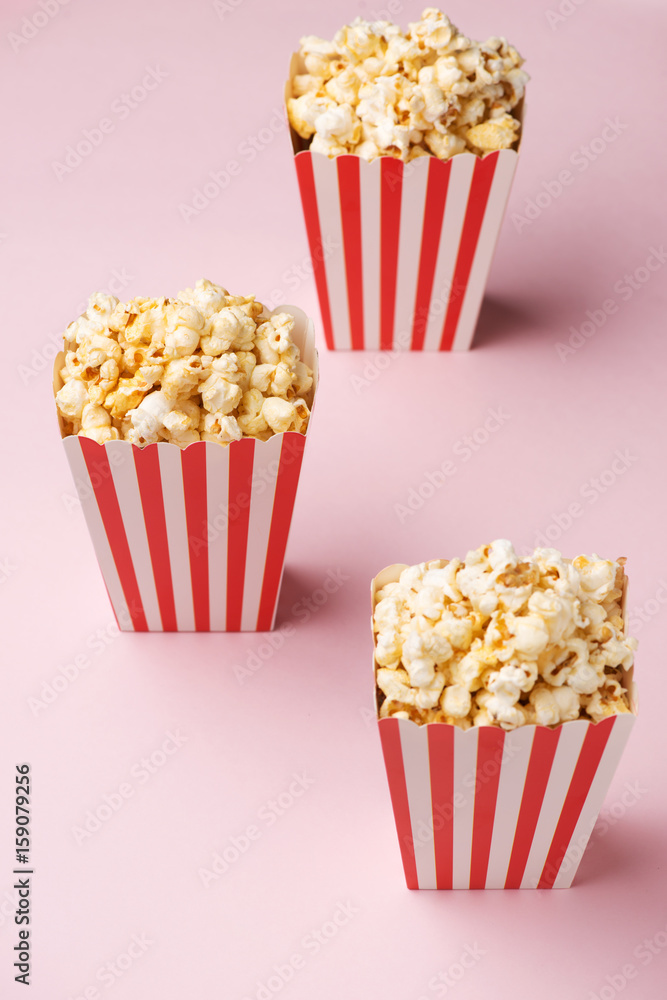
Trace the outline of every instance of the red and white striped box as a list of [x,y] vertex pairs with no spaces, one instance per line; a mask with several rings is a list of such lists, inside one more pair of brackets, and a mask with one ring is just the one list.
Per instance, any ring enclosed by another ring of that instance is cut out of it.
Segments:
[[[126,441],[98,442],[72,435],[63,438],[63,443],[104,580],[121,631],[264,631],[273,629],[284,564],[285,552],[307,434],[290,432],[275,435],[265,442],[246,437],[225,447],[211,442],[196,442],[183,449],[166,441],[141,448]],[[296,320],[292,336],[305,362],[314,370],[314,394],[318,377],[313,322],[297,307],[282,305],[272,311],[290,313]],[[62,352],[55,361],[54,392],[61,386]]]
[[[377,350],[467,350],[471,346],[486,283],[516,167],[519,150],[503,150],[480,157],[463,152],[444,162],[434,156],[423,156],[407,163],[385,155],[370,163],[353,154],[331,158],[307,149],[307,143],[289,128],[326,343],[330,349]],[[291,79],[306,69],[298,53],[293,53],[284,101],[292,94]]]
[[[509,732],[490,726],[464,730],[444,723],[416,724],[409,720],[377,719],[407,886],[411,889],[567,888],[572,883],[635,720],[637,708],[636,690],[630,669],[625,678],[633,713],[618,715],[597,723],[577,719],[554,728],[528,725]],[[376,590],[397,579],[405,565],[394,565],[383,570],[372,583],[373,607]]]

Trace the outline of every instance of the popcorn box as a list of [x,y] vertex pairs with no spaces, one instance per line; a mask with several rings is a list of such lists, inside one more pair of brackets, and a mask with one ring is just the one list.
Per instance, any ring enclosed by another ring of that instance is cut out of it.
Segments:
[[[370,162],[353,154],[331,158],[307,149],[307,143],[289,128],[326,344],[331,349],[374,350],[464,350],[470,348],[493,255],[517,164],[518,150],[505,149],[479,157],[471,153],[460,153],[445,161],[428,155],[405,163],[387,155]],[[306,69],[300,56],[294,52],[285,91],[285,106],[292,91],[292,78]]]
[[[91,439],[70,435],[62,440],[98,560],[119,627],[123,631],[265,631],[273,628],[284,565],[284,558],[307,434],[287,431],[264,442],[247,437],[224,446],[199,440],[183,449],[166,441],[141,448],[121,439],[101,445]],[[313,322],[297,307],[282,305],[272,312],[287,312],[296,319],[292,336],[305,362],[314,370],[314,394],[318,377]],[[54,365],[54,394],[60,388],[64,354],[59,354]]]
[[[567,888],[572,883],[635,720],[638,702],[631,669],[624,676],[632,711],[597,722],[574,720],[555,727],[524,726],[508,732],[491,726],[466,730],[444,723],[417,724],[407,719],[377,719],[407,887],[413,889]],[[383,570],[372,582],[372,602],[378,589],[397,580],[405,565],[393,565]]]

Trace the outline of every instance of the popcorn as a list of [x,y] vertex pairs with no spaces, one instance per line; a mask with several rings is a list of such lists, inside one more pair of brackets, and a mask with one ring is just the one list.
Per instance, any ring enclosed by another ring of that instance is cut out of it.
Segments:
[[202,413],[201,409],[194,400],[186,398],[176,402],[175,407],[166,414],[163,420],[163,426],[169,435],[169,439],[180,446],[185,447],[189,444],[200,439],[199,428]]
[[520,126],[519,122],[506,113],[501,116],[476,125],[466,131],[466,139],[473,152],[487,152],[500,149],[511,148],[517,139]]
[[373,620],[377,685],[380,691],[380,717],[409,718],[418,723],[444,722],[464,728],[483,725],[510,730],[526,724],[553,726],[578,718],[596,721],[630,709],[623,683],[623,673],[633,665],[637,641],[625,635],[621,606],[624,582],[623,561],[604,560],[595,555],[566,561],[556,549],[536,549],[530,557],[521,559],[507,540],[499,540],[468,553],[465,560],[437,561],[404,568],[399,578],[376,592]]
[[234,440],[239,440],[243,435],[241,430],[235,418],[221,412],[215,413],[206,413],[201,424],[201,439],[211,441],[227,444]]
[[287,105],[289,122],[299,137],[309,141],[311,150],[332,157],[351,152],[369,161],[383,155],[400,158],[406,162],[426,154],[445,159],[467,150],[478,155],[516,145],[521,123],[511,113],[523,98],[528,77],[522,68],[523,58],[503,38],[492,37],[480,44],[465,37],[438,9],[426,8],[420,21],[410,23],[405,34],[398,26],[385,21],[368,22],[359,17],[338,32],[331,43],[310,35],[301,39],[300,52],[306,71],[295,75]]
[[293,379],[293,374],[286,363],[280,361],[277,365],[267,364],[258,364],[253,370],[250,377],[250,387],[259,389],[263,393],[275,396],[285,396],[292,385]]
[[80,435],[95,440],[102,445],[107,441],[117,439],[119,435],[117,429],[111,426],[111,416],[101,405],[88,403],[83,409],[81,417],[81,426]]
[[264,398],[261,391],[253,388],[244,393],[238,408],[239,414],[237,421],[244,435],[248,436],[257,437],[269,431],[267,422],[262,413]]
[[132,377],[120,377],[116,389],[107,395],[104,401],[104,407],[110,412],[111,416],[117,419],[124,417],[127,412],[139,405],[150,388],[149,384],[138,374]]
[[161,389],[165,396],[172,399],[183,396],[187,396],[196,389],[202,379],[206,376],[201,357],[194,355],[169,361],[160,373]]
[[168,395],[161,389],[153,392],[142,400],[138,407],[128,414],[129,422],[129,427],[123,436],[134,444],[142,446],[146,444],[155,443],[163,437],[161,433],[165,419],[171,410],[172,403]]
[[441,706],[444,713],[448,716],[455,719],[464,719],[469,715],[472,705],[472,700],[470,692],[460,685],[452,684],[447,687],[444,691],[441,698]]
[[535,723],[539,725],[554,725],[579,718],[580,712],[580,700],[576,693],[571,687],[565,686],[553,688],[544,683],[537,683],[530,693],[529,700],[535,714]]
[[254,331],[254,325],[250,326],[248,318],[238,306],[221,309],[219,313],[212,316],[210,320],[209,333],[201,339],[201,349],[207,355],[218,356],[231,348],[237,340],[241,343],[246,343],[250,337],[247,349],[252,347],[252,335]]
[[80,421],[82,413],[84,407],[89,401],[88,391],[85,383],[78,378],[72,378],[62,386],[56,395],[56,401],[58,409],[64,418],[68,420],[76,420]]
[[298,404],[304,401],[298,400],[293,403],[278,397],[268,396],[263,403],[261,413],[268,426],[276,433],[280,433],[292,430],[301,430],[304,420],[304,411]]
[[121,438],[141,447],[163,440],[182,447],[201,439],[225,445],[246,435],[263,440],[287,430],[307,432],[314,374],[300,358],[299,349],[292,339],[294,318],[285,312],[270,317],[254,296],[235,296],[204,278],[172,299],[137,298],[125,304],[100,292],[90,297],[87,311],[67,328],[65,362],[60,372],[63,385],[56,391],[56,405],[64,421],[63,433],[84,435],[100,442]]
[[230,413],[237,408],[242,396],[242,389],[234,383],[226,380],[223,375],[213,372],[200,387],[202,402],[205,409],[212,413],[219,412],[226,414]]

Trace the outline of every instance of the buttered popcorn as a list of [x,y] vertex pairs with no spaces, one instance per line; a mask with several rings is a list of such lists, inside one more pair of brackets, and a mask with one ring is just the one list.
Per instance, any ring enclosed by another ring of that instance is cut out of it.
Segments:
[[527,724],[550,726],[580,718],[596,721],[630,710],[621,672],[632,667],[637,641],[625,636],[621,605],[625,562],[582,556],[566,561],[556,549],[536,549],[530,558],[520,559],[509,541],[499,540],[470,552],[465,559],[424,563],[404,569],[397,582],[389,583],[376,593],[374,615],[376,676],[381,695],[380,716],[410,719],[418,723],[445,722],[463,728],[492,725],[508,730]]
[[91,296],[87,311],[69,326],[65,334],[65,364],[60,373],[63,383],[56,395],[56,404],[64,421],[65,433],[89,437],[100,443],[121,438],[140,446],[164,440],[182,447],[201,439],[226,445],[245,436],[263,440],[285,431],[307,432],[314,377],[291,338],[295,319],[284,312],[270,316],[253,296],[233,296],[225,289],[203,278],[173,299],[136,298],[125,304],[102,292]]
[[418,22],[409,24],[406,33],[390,21],[365,21],[359,17],[336,33],[332,43],[313,36],[302,37],[300,52],[306,72],[295,76],[287,106],[289,121],[300,137],[310,141],[310,150],[332,157],[348,152],[370,160],[386,154],[406,161],[429,154],[444,159],[465,151],[477,154],[513,147],[520,133],[520,121],[511,114],[522,99],[528,78],[520,54],[502,37],[493,37],[478,43],[461,34],[441,11],[428,7]]

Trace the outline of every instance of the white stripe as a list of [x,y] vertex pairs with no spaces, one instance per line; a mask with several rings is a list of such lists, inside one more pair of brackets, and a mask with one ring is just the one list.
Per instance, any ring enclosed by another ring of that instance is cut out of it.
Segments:
[[413,840],[419,889],[437,889],[434,844],[427,726],[419,726],[408,720],[398,720]]
[[471,345],[486,284],[500,230],[516,167],[518,153],[513,150],[501,150],[498,155],[491,188],[483,220],[452,348],[454,350],[466,350]]
[[522,888],[537,888],[557,826],[565,799],[570,785],[589,723],[583,719],[563,724],[547,785],[545,794],[521,885]]
[[576,873],[604,800],[616,771],[635,720],[635,715],[626,714],[617,716],[594,778],[569,846],[554,884],[554,888],[564,888],[570,886]]
[[149,631],[162,631],[162,624],[142,505],[135,464],[132,452],[133,447],[128,441],[108,441],[105,446],[123,522],[147,625]]
[[121,631],[135,631],[104,527],[81,448],[78,436],[69,436],[62,440],[65,450],[95,553]]
[[380,350],[380,225],[381,213],[380,202],[381,180],[381,159],[377,158],[371,164],[360,158],[360,190],[363,300],[364,328],[364,345],[366,350]]
[[438,350],[440,343],[460,242],[474,167],[477,157],[470,153],[462,153],[452,157],[444,215],[440,238],[432,292],[424,343],[424,350]]
[[327,283],[335,349],[349,349],[351,345],[343,242],[337,168],[335,160],[318,153],[311,153],[320,226],[320,232],[323,245],[336,247],[324,260]]
[[266,442],[255,441],[252,479],[252,493],[250,503],[241,624],[241,631],[252,631],[257,629],[257,620],[267,555],[268,544],[281,450],[284,435],[275,435]]
[[455,727],[454,734],[454,802],[455,806],[453,821],[453,888],[469,888],[470,876],[475,792],[475,782],[479,732],[478,728],[465,731]]
[[195,627],[191,572],[189,559],[188,538],[181,464],[181,449],[167,442],[157,444],[164,502],[164,507],[177,625],[178,631],[194,631]]
[[404,165],[401,204],[396,291],[396,305],[393,344],[395,350],[410,350],[419,269],[429,164],[429,157],[423,156]]
[[535,730],[535,726],[526,726],[506,733],[505,737],[499,783],[486,883],[486,888],[504,888],[521,805],[525,781]]
[[290,304],[283,304],[274,308],[270,315],[282,313],[287,313],[294,318],[294,326],[291,332],[292,341],[299,347],[301,359],[314,371],[314,381],[316,385],[317,354],[315,347],[315,335],[313,321],[299,308]]
[[226,631],[227,573],[227,534],[229,511],[229,448],[224,448],[213,442],[207,442],[205,446],[206,450],[207,520],[209,546],[208,553],[210,631]]

